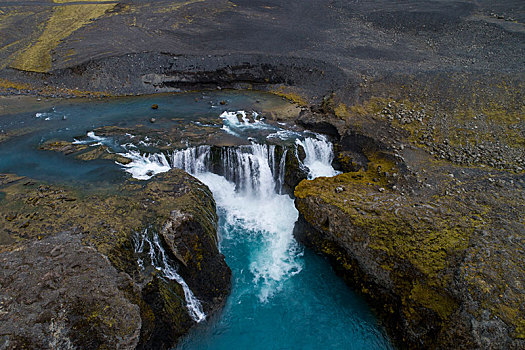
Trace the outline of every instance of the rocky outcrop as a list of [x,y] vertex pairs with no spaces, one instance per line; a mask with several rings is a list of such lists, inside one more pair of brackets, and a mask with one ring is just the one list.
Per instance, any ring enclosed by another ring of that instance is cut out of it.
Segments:
[[[509,191],[502,192],[499,188],[493,186],[491,195],[485,195],[487,183],[470,183],[465,187],[454,184],[454,194],[445,186],[439,186],[437,192],[420,192],[414,195],[404,195],[385,186],[381,179],[377,182],[360,172],[342,174],[334,178],[302,182],[295,191],[297,207],[301,214],[302,227],[297,229],[302,241],[331,257],[351,284],[370,298],[379,312],[385,316],[396,329],[400,341],[410,347],[440,347],[489,348],[495,343],[504,348],[520,348],[524,346],[523,321],[525,315],[522,282],[525,274],[522,266],[524,227],[519,216],[525,207],[523,199]],[[517,181],[519,187],[525,185],[517,178],[510,177],[504,181]],[[462,176],[458,182],[466,181]]]
[[91,247],[81,244],[81,235],[64,232],[53,236],[30,242],[16,249],[0,253],[2,272],[0,279],[1,290],[0,319],[0,349],[26,348],[51,349],[102,348],[134,349],[139,342],[142,323],[139,306],[130,300],[130,296],[135,296],[137,291],[129,275],[118,272],[104,256]]
[[[184,290],[175,280],[168,278],[151,263],[144,264],[133,240],[147,228],[152,232],[161,232],[161,243],[169,261],[202,305],[203,312],[209,314],[221,308],[229,291],[231,273],[217,247],[215,203],[207,187],[183,171],[175,169],[146,182],[127,181],[119,187],[90,192],[66,187],[39,183],[26,178],[9,175],[1,175],[0,238],[2,301],[2,343],[9,348],[65,348],[79,346],[86,348],[169,348],[196,323],[189,314]],[[185,219],[177,221],[177,216]]]
[[58,152],[62,153],[66,155],[73,154],[77,159],[86,160],[86,161],[90,160],[101,159],[112,160],[124,164],[128,164],[131,160],[125,157],[110,151],[108,147],[102,145],[92,146],[85,144],[72,143],[72,142],[60,140],[51,140],[53,141],[48,141],[40,145],[39,149]]
[[301,215],[295,233],[302,242],[328,257],[350,285],[367,297],[388,326],[394,339],[404,348],[448,348],[521,349],[525,347],[524,319],[525,313],[524,285],[525,271],[521,262],[525,257],[525,224],[522,217],[525,207],[523,193],[525,186],[523,175],[480,168],[469,168],[437,161],[428,153],[414,146],[394,129],[371,127],[365,123],[360,129],[350,129],[338,143],[340,159],[346,160],[345,173],[332,178],[322,178],[301,182],[295,191],[296,205]]

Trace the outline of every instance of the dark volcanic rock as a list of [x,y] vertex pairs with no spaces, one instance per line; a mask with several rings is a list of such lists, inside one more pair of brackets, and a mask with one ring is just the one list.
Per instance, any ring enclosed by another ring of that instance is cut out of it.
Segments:
[[[372,299],[406,347],[524,348],[523,248],[523,178],[525,137],[523,115],[525,29],[522,1],[351,1],[343,0],[265,1],[240,0],[236,2],[213,0],[180,2],[161,0],[153,2],[103,2],[57,6],[50,1],[20,1],[2,9],[2,34],[0,42],[0,92],[7,95],[36,93],[49,96],[100,96],[224,88],[268,90],[306,107],[299,121],[303,126],[339,137],[336,165],[347,173],[336,178],[301,183],[296,194],[306,234],[305,240],[334,259],[351,283]],[[130,230],[143,227],[143,218],[160,230],[180,203],[164,206],[159,220],[155,220],[159,196],[150,186],[136,188],[147,193],[138,200],[93,199],[92,203],[56,188],[15,188],[10,184],[2,196],[0,243],[10,244],[72,229],[84,232],[83,242],[97,247],[117,268],[133,275],[137,271],[128,247]],[[190,323],[170,291],[178,288],[152,275],[144,281],[141,340],[148,339],[150,347],[165,336],[176,338]],[[175,232],[164,237],[183,269],[197,270],[199,253],[187,258]],[[291,189],[305,176],[294,157],[287,158],[287,184]],[[211,130],[196,130],[198,141]],[[169,136],[158,135],[170,145],[174,129]],[[2,132],[0,142],[10,137]],[[174,187],[168,195],[180,194]],[[75,151],[67,146],[61,151]]]
[[12,251],[0,253],[2,272],[0,276],[0,335],[0,347],[6,349],[36,348],[40,349],[107,348],[133,349],[138,345],[141,326],[140,308],[130,300],[128,295],[133,292],[132,281],[128,275],[117,271],[104,256],[91,247],[81,244],[81,234],[61,233],[52,237],[29,242]]
[[[216,234],[213,226],[202,226],[201,221],[197,220],[192,214],[184,213],[179,210],[173,210],[160,232],[161,236],[167,244],[170,250],[182,264],[180,268],[180,273],[185,276],[188,283],[194,287],[193,292],[204,300],[213,302],[208,305],[204,305],[208,308],[212,307],[215,308],[223,302],[227,294],[223,292],[228,290],[230,281],[229,275],[223,272],[228,269],[224,261],[224,257],[219,253]],[[216,212],[202,213],[200,214],[211,216],[208,221],[212,223],[217,222]]]
[[[95,95],[141,93],[182,89],[229,87],[240,88],[263,86],[275,90],[283,86],[294,86],[307,96],[318,102],[333,92],[351,95],[360,89],[362,75],[381,78],[390,72],[467,71],[520,72],[523,68],[523,22],[525,17],[520,1],[507,0],[496,3],[489,1],[421,1],[417,2],[363,1],[358,2],[314,0],[284,3],[278,0],[270,0],[263,6],[258,2],[244,0],[233,3],[223,0],[192,1],[174,4],[170,1],[160,0],[153,2],[94,3],[81,6],[61,4],[61,11],[55,11],[52,1],[33,2],[23,1],[6,8],[4,26],[0,46],[6,48],[0,54],[0,76],[5,79],[0,85],[3,90],[24,92],[39,89],[45,94]],[[493,17],[492,13],[517,20],[507,21]],[[23,74],[22,70],[49,74]],[[203,40],[195,41],[196,34]]]
[[297,123],[302,126],[309,130],[328,135],[335,137],[340,137],[340,129],[344,128],[345,124],[343,120],[339,120],[332,114],[321,113],[317,113],[309,111],[302,111],[300,115],[297,120]]

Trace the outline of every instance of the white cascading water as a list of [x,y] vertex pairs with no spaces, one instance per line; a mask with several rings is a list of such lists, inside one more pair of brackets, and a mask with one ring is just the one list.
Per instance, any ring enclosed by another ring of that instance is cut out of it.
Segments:
[[[212,173],[211,146],[201,146],[175,151],[169,158],[162,154],[141,155],[135,152],[129,152],[123,155],[131,159],[131,163],[122,166],[136,179],[145,179],[174,167],[180,168],[195,176],[209,187],[213,194],[218,208],[226,221],[229,231],[222,234],[244,234],[243,238],[257,242],[255,251],[251,252],[249,269],[253,276],[253,281],[260,301],[265,302],[280,290],[285,281],[302,270],[301,248],[293,237],[293,229],[298,216],[293,199],[286,195],[281,194],[284,182],[286,150],[279,160],[275,160],[275,146],[252,143],[253,145],[221,148],[220,153],[222,165],[220,175]],[[332,176],[338,174],[331,166],[333,156],[332,145],[323,135],[295,141],[304,148],[306,156],[302,164],[309,169],[309,179],[321,176]],[[242,122],[238,121],[237,115],[222,115],[226,125],[233,124],[238,127],[248,123],[242,114]]]
[[296,139],[296,144],[300,145],[304,148],[306,156],[303,163],[309,170],[308,179],[324,176],[329,177],[337,175],[339,173],[334,170],[331,164],[333,157],[333,146],[324,135],[316,135],[316,138],[306,138],[303,140]]
[[173,152],[171,159],[171,163],[172,167],[183,169],[187,172],[191,174],[195,174],[205,172],[209,166],[210,150],[210,146],[200,146],[198,147],[193,147]]
[[204,146],[174,152],[171,158],[173,167],[177,167],[185,170],[198,178],[210,188],[219,208],[224,214],[227,224],[231,227],[241,226],[250,237],[245,239],[257,239],[260,243],[249,267],[254,277],[254,283],[260,286],[259,299],[264,302],[279,289],[279,285],[285,278],[297,273],[302,269],[301,262],[297,259],[300,249],[293,237],[293,228],[298,215],[291,198],[286,195],[280,195],[276,191],[276,183],[273,173],[284,174],[285,161],[279,161],[280,167],[272,173],[272,164],[276,163],[274,156],[276,146],[254,144],[249,146],[229,147],[221,150],[223,176],[210,172],[210,147]]
[[[203,311],[201,303],[195,296],[185,281],[170,264],[168,260],[157,233],[153,231],[150,235],[147,228],[142,233],[134,237],[134,243],[135,253],[140,254],[144,253],[145,244],[148,244],[148,253],[151,265],[157,270],[162,272],[165,278],[176,281],[183,289],[188,313],[195,322],[200,322],[206,319],[206,315]],[[141,268],[144,269],[144,262],[142,258],[139,258],[138,263]]]
[[163,153],[153,154],[142,154],[137,151],[131,150],[123,155],[132,161],[128,164],[118,164],[125,168],[126,171],[132,175],[132,177],[141,180],[146,180],[159,173],[166,172],[171,169],[171,167],[166,157]]
[[277,187],[278,191],[279,194],[283,194],[283,189],[285,178],[285,168],[286,162],[287,150],[285,149],[282,156],[280,161],[279,164],[277,182],[278,180]]

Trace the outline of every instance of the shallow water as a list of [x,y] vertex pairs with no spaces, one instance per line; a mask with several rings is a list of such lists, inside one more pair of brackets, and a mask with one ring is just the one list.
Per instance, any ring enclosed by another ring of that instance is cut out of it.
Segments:
[[[330,145],[324,138],[310,134],[298,134],[261,123],[254,125],[235,118],[233,114],[222,115],[223,111],[254,110],[263,105],[277,106],[285,102],[274,96],[254,93],[212,92],[203,93],[113,99],[101,101],[63,101],[51,109],[0,116],[0,133],[29,128],[31,133],[0,143],[0,173],[14,173],[57,183],[79,183],[92,186],[118,183],[130,176],[148,178],[156,172],[167,171],[171,166],[187,167],[211,189],[216,200],[220,219],[219,226],[220,248],[233,272],[232,291],[223,311],[200,322],[179,344],[178,349],[391,349],[391,344],[366,303],[348,288],[334,272],[325,259],[305,249],[293,238],[293,228],[298,215],[290,196],[279,194],[283,161],[272,157],[271,147],[257,144],[262,134],[252,132],[264,130],[266,138],[287,138],[301,144],[308,153],[304,163],[311,168],[310,177],[335,175],[330,163]],[[229,179],[208,172],[205,166],[190,165],[176,150],[164,165],[159,163],[160,155],[146,155],[112,139],[101,140],[113,151],[123,153],[136,152],[136,158],[127,168],[108,160],[83,161],[55,152],[38,150],[38,146],[47,140],[57,139],[93,143],[100,141],[85,136],[96,127],[111,125],[131,128],[139,124],[152,129],[206,120],[223,123],[217,126],[252,141],[252,145],[227,151],[235,155],[236,163],[228,163],[231,173]],[[159,110],[151,110],[151,104],[159,104]],[[152,116],[158,121],[154,124],[147,122]],[[222,100],[227,100],[227,106],[219,105]]]
[[[32,104],[31,111],[0,116],[0,134],[17,130],[26,132],[25,136],[14,138],[0,144],[0,173],[15,173],[41,180],[67,182],[101,182],[117,183],[124,178],[119,166],[110,161],[100,160],[85,162],[50,151],[38,150],[38,146],[45,141],[56,139],[69,141],[84,137],[95,128],[109,125],[132,128],[139,125],[152,130],[183,125],[209,118],[218,119],[223,110],[253,110],[257,108],[276,106],[285,103],[279,98],[269,94],[248,93],[240,94],[226,91],[220,92],[213,92],[116,98],[100,100],[61,100],[53,107],[47,107],[35,112]],[[118,145],[108,145],[116,151],[124,151]],[[154,103],[160,107],[156,110],[150,109]],[[156,119],[155,123],[148,122],[152,117]],[[224,101],[228,104],[222,107],[220,101]]]

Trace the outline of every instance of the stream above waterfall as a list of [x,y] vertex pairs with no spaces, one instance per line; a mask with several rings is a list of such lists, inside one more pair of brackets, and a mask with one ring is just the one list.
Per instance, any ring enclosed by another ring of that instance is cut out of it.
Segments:
[[[78,184],[88,187],[110,186],[131,177],[137,181],[145,181],[174,167],[181,168],[196,177],[209,187],[215,199],[219,216],[219,247],[233,273],[231,294],[222,312],[205,316],[189,285],[177,274],[177,266],[165,253],[157,234],[146,229],[135,237],[133,244],[136,253],[142,255],[138,264],[150,264],[162,273],[165,278],[174,280],[184,288],[187,310],[197,325],[177,344],[179,349],[392,349],[391,343],[366,303],[348,288],[332,269],[326,260],[300,245],[292,235],[298,215],[290,190],[285,187],[287,159],[297,156],[299,169],[310,179],[321,176],[333,176],[338,173],[331,165],[333,157],[332,144],[325,136],[293,128],[280,121],[271,122],[264,117],[264,111],[288,103],[275,96],[255,93],[211,92],[95,101],[65,101],[48,109],[1,116],[0,131],[5,134],[20,134],[0,143],[0,173],[13,173],[55,183]],[[54,140],[68,141],[67,147],[85,153],[100,148],[103,155],[90,160],[79,159],[75,154],[38,149]],[[154,103],[159,106],[158,111],[150,108]],[[105,158],[107,152],[114,158]]]

